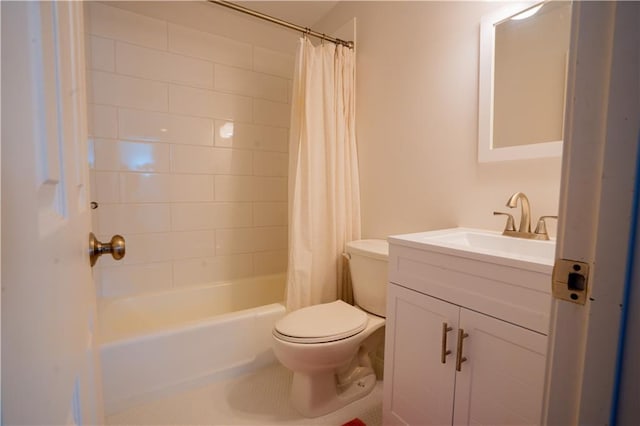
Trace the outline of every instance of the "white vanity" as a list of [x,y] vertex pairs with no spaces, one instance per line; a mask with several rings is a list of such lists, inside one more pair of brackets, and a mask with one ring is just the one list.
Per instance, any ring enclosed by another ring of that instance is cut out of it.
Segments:
[[403,235],[390,237],[388,302],[387,309],[383,416],[385,425],[402,424],[420,425],[469,424],[539,424],[541,420],[551,292],[551,275],[555,249],[555,242],[528,240],[503,236],[498,233],[460,228]]

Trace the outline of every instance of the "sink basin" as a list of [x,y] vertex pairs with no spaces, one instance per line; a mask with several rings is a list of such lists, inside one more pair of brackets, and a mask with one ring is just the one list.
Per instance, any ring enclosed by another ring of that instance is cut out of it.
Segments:
[[555,258],[555,241],[531,240],[505,236],[497,232],[465,228],[448,229],[393,236],[388,239],[397,244],[462,256],[481,259],[491,258],[495,260],[503,259],[506,264],[514,262],[552,266]]

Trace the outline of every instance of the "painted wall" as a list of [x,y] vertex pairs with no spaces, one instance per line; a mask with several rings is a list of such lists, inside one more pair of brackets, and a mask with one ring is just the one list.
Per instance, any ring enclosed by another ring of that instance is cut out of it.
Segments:
[[93,168],[92,199],[100,204],[94,212],[94,230],[104,242],[117,232],[127,239],[127,256],[119,263],[103,255],[94,273],[101,297],[120,296],[168,288],[285,271],[287,234],[286,222],[289,104],[296,34],[206,3],[133,3],[115,2],[111,3],[87,3],[87,28],[91,164]]
[[[477,164],[479,24],[482,16],[504,4],[481,2],[357,2],[342,1],[315,27],[328,33],[356,16],[357,22],[357,131],[361,179],[363,236],[372,237],[458,226],[503,230],[504,219],[491,215],[494,210],[507,211],[506,200],[514,192],[523,190],[530,198],[534,219],[541,215],[557,214],[561,162],[560,158]],[[555,231],[555,223],[550,223],[550,232]]]

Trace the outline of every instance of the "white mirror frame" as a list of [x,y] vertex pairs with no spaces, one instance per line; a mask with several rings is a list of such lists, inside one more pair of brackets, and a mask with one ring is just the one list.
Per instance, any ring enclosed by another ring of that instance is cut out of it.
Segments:
[[480,32],[479,92],[478,153],[478,159],[479,163],[524,159],[529,159],[551,157],[558,157],[562,155],[562,141],[557,141],[509,147],[493,148],[493,119],[494,85],[495,37],[495,25],[500,22],[540,2],[539,1],[513,4],[494,13],[484,16],[481,21]]

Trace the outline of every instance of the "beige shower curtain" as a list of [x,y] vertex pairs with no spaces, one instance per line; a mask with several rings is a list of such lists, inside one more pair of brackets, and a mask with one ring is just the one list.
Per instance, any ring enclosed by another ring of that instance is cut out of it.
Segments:
[[289,161],[289,248],[286,299],[287,309],[291,311],[310,305],[333,301],[342,296],[343,266],[342,256],[346,242],[360,238],[360,201],[355,133],[355,88],[354,83],[355,61],[353,49],[328,43],[315,47],[308,39],[302,38],[299,43],[293,89]]

